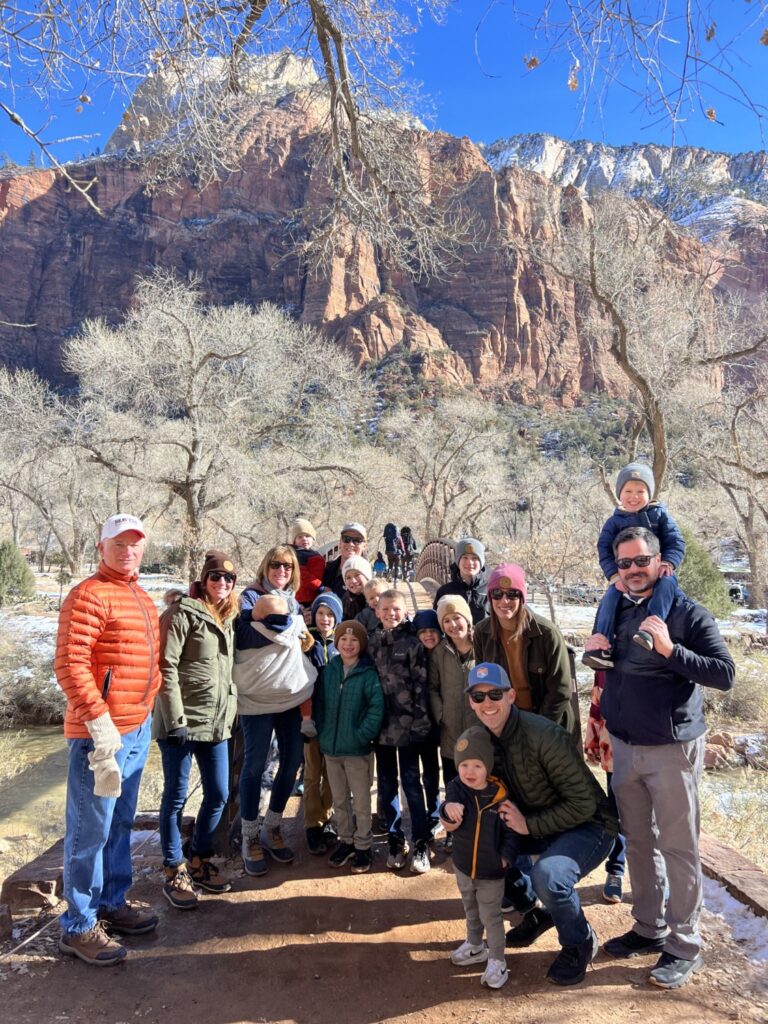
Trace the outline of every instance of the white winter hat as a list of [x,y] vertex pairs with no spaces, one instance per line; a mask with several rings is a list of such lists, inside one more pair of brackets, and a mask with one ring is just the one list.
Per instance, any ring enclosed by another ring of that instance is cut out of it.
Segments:
[[100,538],[101,541],[114,538],[124,532],[133,531],[140,533],[142,537],[146,537],[146,532],[141,520],[137,517],[129,514],[118,513],[110,517],[103,525]]
[[342,578],[345,578],[348,571],[357,571],[365,577],[366,581],[370,581],[373,576],[372,568],[368,560],[361,556],[351,556],[342,564]]

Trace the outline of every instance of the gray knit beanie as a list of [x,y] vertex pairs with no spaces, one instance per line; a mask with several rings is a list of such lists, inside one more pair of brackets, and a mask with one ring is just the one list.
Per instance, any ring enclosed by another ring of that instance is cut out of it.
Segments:
[[454,561],[458,565],[460,558],[464,555],[473,555],[478,557],[482,567],[485,563],[485,547],[479,540],[469,537],[465,537],[456,542],[454,548]]
[[655,490],[655,483],[653,475],[652,468],[646,464],[634,462],[621,469],[617,477],[616,488],[616,495],[619,502],[623,487],[630,481],[639,481],[645,485],[648,491],[649,499],[652,500]]

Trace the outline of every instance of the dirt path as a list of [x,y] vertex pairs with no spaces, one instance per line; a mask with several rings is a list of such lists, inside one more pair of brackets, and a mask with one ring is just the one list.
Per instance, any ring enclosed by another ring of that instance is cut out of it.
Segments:
[[[507,955],[511,981],[496,993],[480,987],[480,972],[452,967],[446,957],[464,937],[460,903],[448,861],[439,854],[426,876],[387,873],[379,844],[373,873],[361,876],[330,870],[324,859],[307,855],[298,819],[286,823],[286,838],[293,837],[298,859],[291,867],[273,866],[263,880],[243,876],[234,862],[234,891],[222,897],[207,896],[195,913],[177,912],[162,899],[157,853],[148,846],[138,859],[135,897],[150,902],[162,917],[156,935],[126,940],[130,960],[120,967],[97,969],[56,954],[56,926],[23,955],[0,964],[0,1019],[6,1024],[235,1024],[290,1021],[299,1024],[372,1024],[379,1021],[437,1024],[455,1020],[461,1024],[613,1024],[636,1021],[646,1024],[710,1024],[723,1021],[768,1022],[768,970],[750,964],[714,917],[705,921],[707,968],[680,992],[661,992],[644,982],[651,958],[620,963],[601,953],[581,987],[559,990],[543,978],[557,948],[554,932],[545,933],[532,948]],[[608,906],[600,900],[601,873],[581,883],[584,907],[602,942],[632,925],[627,905]]]

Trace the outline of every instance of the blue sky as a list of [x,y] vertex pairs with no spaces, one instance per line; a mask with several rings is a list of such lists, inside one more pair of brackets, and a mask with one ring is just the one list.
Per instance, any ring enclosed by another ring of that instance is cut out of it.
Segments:
[[[585,111],[581,92],[571,93],[565,85],[571,60],[566,53],[546,60],[532,72],[525,69],[524,56],[545,57],[545,46],[513,20],[511,0],[464,0],[452,6],[442,26],[429,21],[409,40],[413,63],[404,69],[406,76],[421,82],[434,110],[429,124],[453,134],[487,142],[519,133],[547,132],[569,139],[587,138],[615,145],[637,142],[689,145],[730,152],[764,149],[767,141],[756,116],[737,103],[729,100],[711,83],[704,86],[704,106],[715,108],[717,122],[708,121],[702,109],[692,105],[685,110],[685,122],[675,131],[643,109],[632,88],[643,88],[625,74],[606,91],[592,90]],[[70,159],[103,146],[120,118],[125,101],[89,86],[94,103],[77,114],[77,100],[54,98],[47,109],[17,92],[16,108],[34,129],[54,118],[45,135],[50,138],[85,134],[93,137],[62,145],[55,150],[60,158]],[[716,56],[718,42],[727,42],[747,27],[747,19],[762,17],[729,52],[732,70],[756,102],[768,104],[768,47],[759,45],[760,34],[768,25],[768,4],[741,0],[716,0],[708,5],[718,27],[711,55]],[[5,119],[0,122],[0,151],[25,164],[34,145]],[[670,42],[668,52],[674,57],[681,48]],[[517,8],[526,6],[525,0],[517,0]],[[529,9],[541,6],[530,1]]]

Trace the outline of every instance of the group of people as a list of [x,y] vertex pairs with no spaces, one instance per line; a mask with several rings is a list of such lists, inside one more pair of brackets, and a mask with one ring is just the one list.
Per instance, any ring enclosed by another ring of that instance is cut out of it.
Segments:
[[[141,934],[157,927],[157,916],[130,903],[130,830],[151,732],[160,747],[165,782],[159,819],[167,900],[179,910],[196,909],[202,892],[223,893],[231,887],[214,859],[215,837],[229,796],[229,741],[238,719],[244,743],[239,781],[242,860],[246,874],[257,876],[296,859],[282,832],[282,817],[301,763],[307,852],[326,857],[329,869],[371,870],[373,801],[387,841],[387,869],[429,872],[436,833],[443,829],[466,916],[467,938],[451,955],[453,965],[485,964],[481,983],[499,989],[509,978],[504,949],[528,946],[553,927],[561,946],[546,975],[560,986],[580,983],[598,950],[597,939],[582,910],[576,885],[607,858],[606,900],[619,901],[625,857],[631,872],[634,927],[604,944],[612,957],[659,954],[648,979],[661,988],[677,988],[702,966],[698,921],[702,898],[698,843],[698,788],[705,730],[700,685],[729,689],[735,668],[710,613],[684,595],[674,576],[685,549],[673,520],[657,502],[651,469],[638,463],[621,470],[605,568],[611,583],[583,660],[598,672],[586,740],[587,756],[610,772],[607,794],[584,759],[570,652],[558,628],[529,607],[524,570],[509,561],[488,569],[483,542],[466,536],[455,543],[451,577],[435,594],[434,608],[409,617],[404,594],[373,574],[364,525],[350,521],[340,531],[338,557],[326,562],[316,549],[315,530],[307,518],[294,520],[287,542],[267,551],[253,581],[236,597],[237,568],[227,552],[211,549],[188,593],[174,595],[161,617],[137,581],[146,535],[133,515],[114,515],[102,527],[99,570],[72,590],[62,608],[55,665],[68,701],[65,731],[70,746],[61,950],[94,965],[120,962],[127,950],[112,934]],[[182,844],[181,819],[193,759],[198,765],[204,794],[191,839]],[[273,740],[279,766],[264,809],[262,779]],[[522,916],[506,933],[502,915],[515,911]],[[405,835],[400,792],[406,801],[411,834]]]

